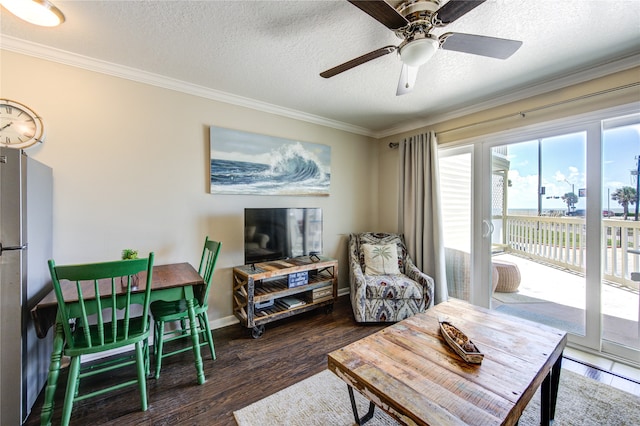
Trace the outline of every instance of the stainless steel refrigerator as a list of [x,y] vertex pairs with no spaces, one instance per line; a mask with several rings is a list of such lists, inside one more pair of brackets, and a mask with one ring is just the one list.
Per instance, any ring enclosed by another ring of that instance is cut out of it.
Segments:
[[21,150],[2,147],[0,151],[0,347],[0,425],[20,425],[26,420],[37,397],[46,382],[52,344],[52,331],[50,330],[46,339],[38,339],[29,310],[52,288],[46,262],[52,256],[52,169],[30,158]]

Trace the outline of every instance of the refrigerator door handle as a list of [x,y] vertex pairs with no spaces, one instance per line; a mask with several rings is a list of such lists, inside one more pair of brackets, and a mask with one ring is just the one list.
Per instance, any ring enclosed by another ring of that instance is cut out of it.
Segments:
[[26,244],[19,246],[10,246],[4,247],[3,248],[2,243],[0,243],[0,256],[2,256],[3,251],[22,250],[26,249],[27,248],[27,244]]

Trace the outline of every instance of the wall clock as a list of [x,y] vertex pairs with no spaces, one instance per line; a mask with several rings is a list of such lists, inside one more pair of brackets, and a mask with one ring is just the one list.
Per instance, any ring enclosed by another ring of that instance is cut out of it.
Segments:
[[4,146],[21,149],[26,148],[38,142],[43,142],[45,137],[43,120],[30,108],[18,102],[6,99],[0,99],[0,146]]

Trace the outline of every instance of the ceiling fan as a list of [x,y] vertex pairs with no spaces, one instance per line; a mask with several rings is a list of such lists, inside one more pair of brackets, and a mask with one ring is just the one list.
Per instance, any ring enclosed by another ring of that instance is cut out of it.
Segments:
[[440,7],[444,1],[436,0],[405,0],[395,8],[383,0],[347,0],[351,3],[393,31],[402,41],[399,46],[386,46],[363,55],[320,73],[322,77],[329,78],[362,64],[398,50],[402,66],[397,92],[398,96],[410,92],[415,84],[419,67],[428,61],[439,48],[501,59],[506,59],[518,50],[523,43],[519,41],[471,34],[448,32],[438,37],[432,34],[433,29],[448,25],[480,5],[487,0],[450,0]]

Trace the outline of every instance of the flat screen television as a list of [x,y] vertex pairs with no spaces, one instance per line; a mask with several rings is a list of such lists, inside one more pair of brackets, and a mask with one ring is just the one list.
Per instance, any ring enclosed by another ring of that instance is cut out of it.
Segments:
[[250,264],[310,255],[317,255],[322,253],[323,241],[323,221],[321,208],[245,208],[244,227],[245,264]]

